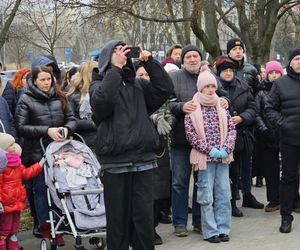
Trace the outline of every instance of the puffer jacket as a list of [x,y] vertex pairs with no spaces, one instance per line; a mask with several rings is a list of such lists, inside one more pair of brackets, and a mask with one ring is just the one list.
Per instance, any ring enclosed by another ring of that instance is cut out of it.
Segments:
[[300,111],[300,103],[299,99],[300,93],[300,73],[296,73],[292,68],[288,66],[287,69],[287,74],[274,81],[273,85],[269,94],[269,98],[267,100],[265,110],[266,116],[267,118],[275,128],[279,128],[280,132],[280,142],[289,145],[300,146]]
[[35,163],[35,164],[27,168],[22,164],[17,167],[12,167],[6,166],[4,172],[0,173],[0,201],[4,208],[4,213],[8,213],[16,211],[20,211],[26,208],[26,203],[25,205],[26,197],[26,192],[25,188],[22,183],[22,180],[28,180],[33,177],[39,174],[43,170],[39,163]]
[[241,61],[237,61],[229,57],[235,64],[236,74],[236,75],[240,80],[245,82],[251,88],[251,92],[255,97],[259,90],[259,81],[257,76],[257,72],[256,68],[252,65],[246,62],[244,62],[244,57]]
[[257,109],[256,118],[256,126],[259,139],[261,140],[270,147],[278,147],[279,143],[279,130],[274,127],[266,117],[265,110],[266,103],[268,96],[269,93],[273,84],[273,82],[267,80],[263,80],[260,85],[260,90],[257,95],[255,99]]
[[2,88],[2,93],[0,93],[0,97],[2,95],[3,98],[7,101],[11,114],[14,115],[16,107],[16,98],[12,83],[11,81],[7,80],[6,76],[2,77],[4,76],[0,75],[2,83],[1,82]]
[[43,152],[40,143],[40,138],[44,137],[44,146],[47,146],[52,140],[48,135],[48,128],[55,127],[64,127],[68,128],[69,132],[74,132],[76,129],[76,121],[72,111],[69,105],[64,111],[61,102],[55,94],[53,87],[50,90],[50,95],[47,95],[40,90],[30,81],[28,83],[28,90],[21,97],[18,103],[15,116],[16,124],[16,128],[18,132],[18,135],[24,138],[22,160],[25,165],[30,165],[40,160],[43,154]]

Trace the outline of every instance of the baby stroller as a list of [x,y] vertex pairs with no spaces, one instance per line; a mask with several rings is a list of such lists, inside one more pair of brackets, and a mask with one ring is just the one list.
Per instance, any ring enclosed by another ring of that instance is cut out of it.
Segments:
[[[42,137],[40,141],[44,152],[43,165],[47,190],[47,197],[49,208],[49,222],[51,225],[51,240],[45,238],[41,240],[40,250],[57,250],[57,244],[55,239],[57,234],[64,234],[73,235],[75,242],[74,246],[76,250],[83,250],[87,249],[82,245],[82,238],[89,238],[89,243],[96,246],[99,249],[104,249],[106,245],[106,222],[103,192],[103,186],[99,178],[100,165],[90,148],[80,141],[74,140],[66,140],[62,142],[51,142],[45,151]],[[77,135],[83,141],[81,137]]]

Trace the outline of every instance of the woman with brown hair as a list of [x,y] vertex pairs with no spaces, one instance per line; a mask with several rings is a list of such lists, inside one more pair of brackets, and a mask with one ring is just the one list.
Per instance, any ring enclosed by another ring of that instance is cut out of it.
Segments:
[[[51,70],[45,66],[37,66],[32,69],[32,79],[28,81],[28,89],[20,98],[16,111],[16,126],[18,132],[24,139],[22,158],[24,165],[31,165],[32,163],[40,161],[43,155],[43,151],[39,141],[42,136],[44,139],[44,145],[46,146],[52,141],[63,141],[70,131],[75,131],[76,126],[76,122],[66,97],[62,91],[60,91]],[[33,190],[35,207],[41,230],[44,238],[51,238],[50,231],[51,227],[47,220],[49,220],[49,211],[44,175],[42,171],[40,174],[32,179],[33,183]],[[57,235],[57,245],[64,245],[64,241],[61,235]],[[64,131],[64,136],[59,132]]]

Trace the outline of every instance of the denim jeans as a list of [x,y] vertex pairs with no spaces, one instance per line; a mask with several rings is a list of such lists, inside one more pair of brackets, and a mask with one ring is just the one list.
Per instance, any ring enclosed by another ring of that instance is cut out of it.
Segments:
[[196,184],[198,188],[197,195],[197,202],[199,202],[201,209],[201,223],[203,235],[203,239],[207,239],[213,236],[221,234],[229,234],[230,230],[231,220],[231,202],[230,204],[231,195],[229,175],[229,166],[218,162],[207,162],[207,170],[198,170],[198,180]]
[[[172,203],[173,225],[176,226],[186,226],[188,218],[188,202],[190,177],[192,169],[189,160],[190,148],[171,148],[171,156],[172,178]],[[194,185],[193,191],[192,210],[192,225],[199,227],[201,226],[201,218],[200,207],[196,200],[197,194],[196,196],[197,189]],[[194,183],[196,183],[197,177],[197,172],[194,172]]]
[[45,183],[44,171],[42,171],[42,172],[33,178],[32,179],[33,187],[34,203],[37,216],[39,223],[42,224],[46,223],[47,220],[49,220],[49,209],[47,197],[47,191]]

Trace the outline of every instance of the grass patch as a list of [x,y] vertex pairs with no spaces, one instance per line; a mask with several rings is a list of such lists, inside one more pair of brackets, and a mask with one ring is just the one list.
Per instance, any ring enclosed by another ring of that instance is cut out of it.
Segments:
[[32,230],[33,226],[33,219],[30,214],[30,209],[28,208],[26,209],[21,212],[20,227],[19,231],[21,232],[22,231]]

